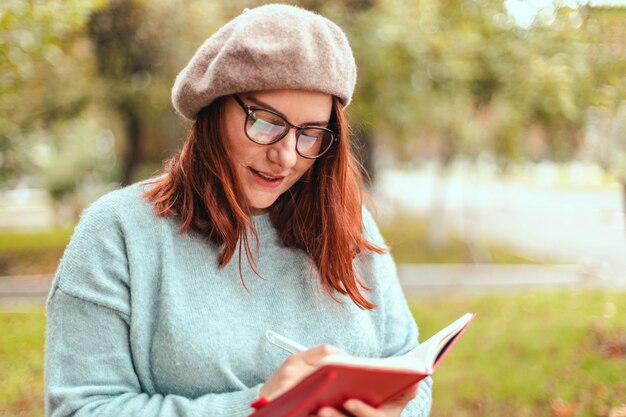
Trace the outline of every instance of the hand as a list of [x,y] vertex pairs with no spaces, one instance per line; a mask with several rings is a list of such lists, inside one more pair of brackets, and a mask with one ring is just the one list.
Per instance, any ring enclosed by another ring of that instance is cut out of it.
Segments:
[[302,352],[298,352],[290,355],[262,387],[259,394],[267,399],[271,399],[279,395],[293,386],[320,366],[323,359],[327,356],[333,354],[343,353],[341,350],[331,345],[326,344],[314,347]]
[[413,399],[417,394],[418,385],[416,384],[393,399],[377,408],[372,407],[365,403],[359,400],[351,399],[345,402],[342,406],[351,414],[347,415],[332,407],[324,407],[319,410],[316,417],[346,417],[350,416],[359,417],[399,417],[409,401]]

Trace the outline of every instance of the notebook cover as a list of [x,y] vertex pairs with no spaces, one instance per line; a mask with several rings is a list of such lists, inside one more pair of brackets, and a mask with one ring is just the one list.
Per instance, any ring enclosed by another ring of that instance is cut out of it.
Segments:
[[427,376],[416,372],[403,370],[377,369],[367,367],[332,364],[328,364],[318,369],[294,387],[255,411],[250,417],[308,417],[324,406],[331,406],[341,410],[343,402],[352,398],[361,400],[376,407],[391,399]]

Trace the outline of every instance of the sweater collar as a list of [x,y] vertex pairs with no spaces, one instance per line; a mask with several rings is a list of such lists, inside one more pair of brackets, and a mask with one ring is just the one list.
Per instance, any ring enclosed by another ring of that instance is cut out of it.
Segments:
[[252,223],[253,223],[259,235],[263,235],[274,230],[274,227],[271,221],[269,213],[263,213],[263,214],[251,216]]

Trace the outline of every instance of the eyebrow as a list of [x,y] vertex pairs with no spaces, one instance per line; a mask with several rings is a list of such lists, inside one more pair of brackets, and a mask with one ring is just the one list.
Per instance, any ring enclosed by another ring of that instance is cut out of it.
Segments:
[[[286,119],[283,113],[279,111],[267,103],[255,97],[246,94],[245,98],[251,101],[260,106],[262,106],[279,114]],[[327,127],[330,123],[328,119],[324,121],[320,121],[308,122],[301,125],[302,126],[312,126]]]

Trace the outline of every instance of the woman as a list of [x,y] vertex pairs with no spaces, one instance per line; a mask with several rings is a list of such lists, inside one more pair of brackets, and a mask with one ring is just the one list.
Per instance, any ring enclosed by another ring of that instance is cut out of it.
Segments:
[[[50,416],[243,416],[251,413],[250,403],[260,397],[271,397],[297,382],[326,356],[340,350],[359,356],[382,357],[403,354],[417,344],[417,330],[399,285],[394,266],[370,213],[362,208],[359,170],[350,152],[348,126],[342,109],[350,103],[356,77],[354,58],[344,33],[332,22],[307,10],[285,5],[267,5],[242,13],[208,39],[178,76],[171,95],[175,109],[194,124],[181,152],[166,163],[163,176],[107,194],[86,210],[61,261],[49,296],[46,353],[46,414]],[[353,399],[344,404],[353,416],[426,416],[430,408],[430,379],[378,410]],[[264,335],[269,328],[312,348],[289,356],[266,341]],[[338,410],[327,407],[318,411],[320,417],[343,416]]]

